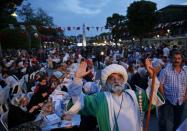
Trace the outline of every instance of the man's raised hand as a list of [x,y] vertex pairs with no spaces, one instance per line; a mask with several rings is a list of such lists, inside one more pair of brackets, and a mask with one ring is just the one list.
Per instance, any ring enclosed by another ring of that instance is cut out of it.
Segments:
[[91,72],[91,70],[86,71],[87,67],[87,63],[84,61],[82,62],[81,62],[75,74],[75,78],[82,78]]

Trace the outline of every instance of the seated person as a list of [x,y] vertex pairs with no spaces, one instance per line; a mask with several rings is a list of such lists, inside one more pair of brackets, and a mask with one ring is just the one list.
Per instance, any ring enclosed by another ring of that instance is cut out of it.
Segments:
[[[43,103],[47,100],[49,95],[48,92],[48,88],[46,87],[41,86],[37,89],[39,90],[35,93],[33,95],[31,98],[30,102],[27,106],[28,109],[30,109],[35,105],[43,105]],[[37,114],[40,112],[37,112],[39,111],[35,112]]]
[[26,106],[29,104],[29,97],[25,94],[19,94],[15,96],[14,96],[10,103],[9,107],[8,118],[8,127],[9,129],[13,127],[15,127],[23,123],[34,120],[35,119],[35,115],[33,113],[35,110],[39,108],[39,106],[32,106],[29,111]]

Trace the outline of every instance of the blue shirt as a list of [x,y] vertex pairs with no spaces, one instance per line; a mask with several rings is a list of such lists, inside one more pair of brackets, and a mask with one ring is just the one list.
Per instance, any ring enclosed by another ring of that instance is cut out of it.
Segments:
[[172,65],[162,69],[162,70],[159,76],[159,80],[164,87],[164,94],[166,98],[171,104],[175,105],[179,104],[179,105],[183,104],[184,100],[184,98],[187,88],[187,70],[184,68],[182,68],[180,72],[176,72],[173,67]]

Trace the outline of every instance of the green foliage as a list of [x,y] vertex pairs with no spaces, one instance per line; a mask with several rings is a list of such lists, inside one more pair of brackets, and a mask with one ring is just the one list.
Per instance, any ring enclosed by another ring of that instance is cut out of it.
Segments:
[[22,5],[20,4],[24,1],[22,0],[0,0],[0,18],[6,17],[9,16],[16,11],[16,7]]
[[29,3],[22,5],[21,9],[17,10],[19,17],[26,23],[30,23],[32,20],[34,16],[34,11],[31,7],[31,4]]
[[8,16],[0,18],[0,23],[6,23],[13,24],[17,23],[17,21],[15,17],[11,16]]
[[37,11],[33,20],[33,23],[37,25],[42,25],[51,26],[55,25],[53,23],[53,18],[46,13],[43,9],[39,8]]
[[10,23],[12,24],[17,23],[17,22],[16,18],[11,16],[11,14],[15,12],[17,8],[17,6],[20,6],[23,1],[24,0],[0,0],[0,23]]
[[31,48],[40,48],[41,47],[41,43],[39,39],[33,36],[31,38]]
[[0,34],[1,34],[1,35],[0,39],[1,43],[3,49],[18,49],[22,48],[20,49],[36,48],[40,48],[41,46],[40,40],[32,35],[30,41],[29,40],[29,35],[28,33],[24,31],[19,28],[17,28],[14,30],[12,30],[8,28],[4,29],[3,29]]
[[1,44],[3,49],[14,49],[12,48],[16,49],[23,48],[28,48],[30,47],[28,39],[28,36],[26,32],[22,31],[18,28],[14,29],[16,30],[7,29],[3,29],[1,32]]
[[146,34],[153,31],[155,25],[156,25],[157,16],[156,9],[157,11],[156,4],[156,3],[149,1],[135,1],[129,6],[127,11],[128,25],[128,29],[131,34],[132,35],[137,37],[141,39],[146,36]]
[[109,32],[104,32],[99,35],[100,36],[106,36],[112,34]]
[[35,11],[36,10],[33,10],[30,3],[26,3],[28,4],[24,4],[20,10],[18,10],[18,14],[25,23],[36,25],[48,26],[52,26],[54,25],[53,20],[53,18],[47,14],[44,10],[40,8]]
[[124,33],[126,29],[127,25],[126,27],[126,20],[127,20],[125,16],[115,13],[112,15],[113,16],[107,18],[106,25],[105,27],[111,30],[113,37],[116,41],[119,39],[123,39],[124,37]]

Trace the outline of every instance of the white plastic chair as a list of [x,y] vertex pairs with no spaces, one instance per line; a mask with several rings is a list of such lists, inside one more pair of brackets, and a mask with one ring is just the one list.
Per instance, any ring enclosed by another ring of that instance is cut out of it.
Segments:
[[8,120],[7,122],[8,118],[8,111],[6,112],[1,115],[1,120],[0,118],[1,123],[6,131],[8,131]]
[[5,102],[4,104],[0,104],[0,116],[6,112],[8,111],[8,106]]
[[28,92],[27,95],[31,100],[32,95],[33,97],[34,92]]

